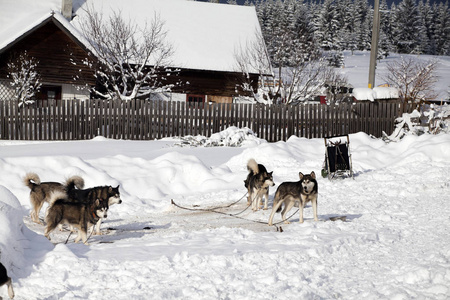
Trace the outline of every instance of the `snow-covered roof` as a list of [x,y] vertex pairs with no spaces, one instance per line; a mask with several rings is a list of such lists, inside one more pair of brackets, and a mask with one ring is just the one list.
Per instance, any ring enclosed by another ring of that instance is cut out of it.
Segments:
[[[85,16],[87,7],[92,6],[98,10],[106,20],[113,12],[120,12],[124,19],[128,17],[140,27],[144,27],[156,13],[164,21],[167,32],[167,41],[173,45],[175,51],[172,60],[174,67],[202,70],[225,71],[238,71],[236,60],[237,51],[246,45],[256,40],[256,33],[260,32],[260,27],[254,7],[211,3],[183,0],[73,0],[74,18],[71,22],[60,21],[75,37],[82,39],[80,32],[80,22]],[[61,0],[1,0],[0,5],[0,51],[6,47],[39,24],[53,13],[61,10]],[[57,13],[58,21],[63,18]]]
[[2,0],[0,3],[0,50],[3,49],[50,17],[52,10],[59,10],[58,6],[61,1],[55,0],[29,1],[21,0]]
[[368,88],[354,88],[352,93],[356,100],[361,101],[368,100],[370,101],[386,99],[397,99],[399,96],[399,92],[397,88],[391,87],[376,87],[372,89]]

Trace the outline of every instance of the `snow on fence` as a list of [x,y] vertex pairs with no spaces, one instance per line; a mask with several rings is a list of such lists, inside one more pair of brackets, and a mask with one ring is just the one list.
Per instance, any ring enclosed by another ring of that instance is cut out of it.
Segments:
[[200,135],[208,137],[231,126],[250,128],[257,136],[271,142],[286,140],[292,135],[300,137],[313,138],[348,134],[362,131],[380,138],[384,130],[389,135],[394,129],[394,120],[405,112],[412,112],[412,105],[399,102],[363,102],[352,104],[344,103],[337,105],[308,104],[292,105],[231,104],[201,103],[193,105],[185,102],[152,101],[140,100],[125,102],[121,101],[85,100],[49,100],[41,102],[37,105],[19,108],[16,101],[0,101],[0,139],[7,140],[78,140],[91,139],[98,136],[115,139],[138,140],[149,140],[175,136]]

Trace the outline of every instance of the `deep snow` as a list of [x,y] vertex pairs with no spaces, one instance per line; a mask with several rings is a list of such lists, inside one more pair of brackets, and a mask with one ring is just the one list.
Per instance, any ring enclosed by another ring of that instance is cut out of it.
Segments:
[[[239,213],[238,218],[223,214],[179,209],[171,204],[172,199],[179,205],[196,209],[225,206],[245,196],[246,161],[253,157],[273,172],[276,186],[269,191],[271,200],[280,182],[297,180],[299,171],[320,173],[325,151],[323,140],[292,137],[286,142],[268,143],[240,130],[230,128],[222,137],[233,136],[233,132],[251,142],[239,147],[179,147],[180,140],[136,141],[109,140],[99,137],[89,141],[55,142],[0,142],[0,240],[1,260],[11,272],[17,299],[331,299],[448,299],[450,292],[450,216],[450,134],[406,136],[398,142],[387,143],[360,133],[349,136],[355,178],[332,181],[319,177],[319,222],[314,222],[310,205],[305,210],[305,223],[298,224],[298,212],[293,216],[291,225],[279,224],[283,232],[260,222],[267,222],[271,210],[254,212],[245,209],[245,199],[219,212]],[[42,236],[43,226],[31,223],[29,216],[28,188],[23,185],[22,178],[29,171],[38,173],[43,181],[63,181],[70,175],[81,175],[88,186],[120,184],[123,203],[110,207],[109,218],[101,225],[104,235],[89,237],[91,245],[75,244],[67,231],[52,234],[54,245]],[[332,216],[347,216],[347,222],[329,221]],[[6,288],[0,288],[0,296],[7,297]],[[274,221],[281,221],[278,213]]]

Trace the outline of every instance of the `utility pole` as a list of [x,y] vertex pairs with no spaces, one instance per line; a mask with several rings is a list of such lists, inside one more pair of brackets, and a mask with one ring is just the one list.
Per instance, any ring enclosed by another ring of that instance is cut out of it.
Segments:
[[374,88],[375,84],[375,72],[377,59],[378,49],[379,30],[380,26],[379,0],[375,0],[374,3],[374,11],[373,24],[372,35],[371,48],[370,57],[369,78],[368,87],[372,89]]

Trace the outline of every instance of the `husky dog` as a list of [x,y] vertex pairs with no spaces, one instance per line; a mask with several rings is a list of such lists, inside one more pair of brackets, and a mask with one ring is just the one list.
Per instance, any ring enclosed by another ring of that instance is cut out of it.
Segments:
[[263,164],[258,164],[254,159],[250,159],[247,164],[247,168],[249,172],[247,178],[244,182],[245,187],[248,189],[248,205],[252,204],[252,210],[255,211],[259,210],[263,197],[265,198],[264,206],[264,210],[267,210],[268,199],[269,191],[269,187],[274,185],[273,179],[272,172],[268,173],[266,169]]
[[35,223],[42,224],[42,223],[39,219],[39,213],[44,203],[45,202],[49,202],[49,198],[51,193],[56,191],[64,193],[65,191],[65,185],[70,185],[69,184],[81,190],[84,186],[84,181],[81,177],[77,176],[73,176],[68,179],[64,185],[58,182],[41,182],[39,176],[34,173],[27,173],[23,180],[24,184],[30,188],[30,201],[32,206],[31,215],[30,213],[31,218]]
[[[11,279],[7,274],[7,270],[6,269],[2,263],[0,263],[0,286],[2,286],[6,284],[8,289],[8,294],[11,299],[13,299],[15,295],[14,292]],[[3,298],[1,297],[0,297],[0,300]]]
[[282,218],[285,224],[289,224],[290,222],[286,220],[286,213],[297,203],[299,203],[299,209],[300,213],[299,222],[304,223],[303,214],[303,210],[307,202],[311,201],[312,203],[314,217],[314,221],[318,221],[317,212],[318,186],[315,173],[313,171],[309,174],[305,175],[299,172],[300,181],[296,182],[283,182],[278,188],[274,198],[272,211],[268,222],[269,226],[273,224],[273,219],[275,212],[281,212],[281,206],[284,202],[284,208],[282,212]]
[[[96,187],[91,188],[87,189],[76,189],[75,182],[69,182],[66,187],[66,191],[69,201],[87,203],[96,199],[103,199],[107,201],[108,207],[114,204],[121,204],[122,202],[120,195],[119,186],[115,187],[110,186]],[[100,226],[101,226],[102,218],[100,218],[96,224],[95,228],[95,232],[97,235],[101,235]]]
[[[78,243],[81,239],[84,244],[88,245],[87,238],[87,233],[90,226],[94,226],[100,219],[107,217],[107,212],[109,207],[107,198],[96,197],[87,202],[72,201],[67,198],[67,194],[59,192],[54,192],[50,197],[50,205],[47,211],[46,220],[47,225],[44,234],[50,241],[50,233],[60,224],[67,224],[76,227],[79,231],[74,243]],[[102,191],[98,191],[100,195],[105,193]],[[100,189],[107,189],[107,187],[102,188]]]

